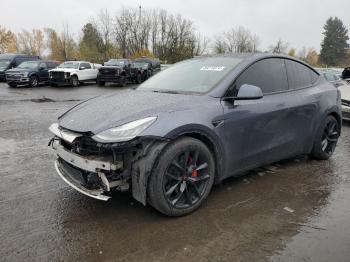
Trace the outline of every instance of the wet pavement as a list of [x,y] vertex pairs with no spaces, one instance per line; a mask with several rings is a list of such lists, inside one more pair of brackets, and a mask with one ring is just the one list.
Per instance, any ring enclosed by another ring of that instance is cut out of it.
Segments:
[[350,261],[350,125],[345,125],[335,155],[328,161],[312,161],[304,157],[286,160],[252,172],[242,177],[229,179],[214,188],[205,204],[196,212],[186,217],[176,218],[165,217],[148,206],[144,207],[133,199],[128,193],[116,193],[111,201],[103,202],[89,198],[73,190],[57,176],[53,166],[54,156],[47,145],[51,136],[47,128],[61,113],[82,100],[107,92],[118,92],[118,86],[100,88],[90,85],[77,88],[55,88],[47,87],[10,89],[4,83],[0,85],[0,261]]

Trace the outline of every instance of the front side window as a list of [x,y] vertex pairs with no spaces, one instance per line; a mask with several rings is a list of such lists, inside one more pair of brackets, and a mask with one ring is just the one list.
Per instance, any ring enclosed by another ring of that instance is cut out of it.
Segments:
[[143,83],[138,88],[138,90],[147,90],[159,92],[193,93],[205,93],[212,89],[232,71],[242,60],[242,59],[231,57],[205,57],[207,58],[202,58],[187,60],[176,64],[164,71],[162,71]]
[[257,62],[252,65],[241,74],[235,82],[233,89],[238,90],[243,84],[247,84],[256,86],[261,88],[264,94],[269,94],[288,90],[288,86],[287,75],[284,60],[279,58],[267,58],[269,59],[264,59]]
[[296,61],[288,60],[287,58],[286,62],[286,66],[287,70],[290,89],[298,89],[312,86],[317,80],[319,76],[318,74],[306,66]]
[[45,69],[47,69],[47,67],[46,63],[40,63],[40,68]]

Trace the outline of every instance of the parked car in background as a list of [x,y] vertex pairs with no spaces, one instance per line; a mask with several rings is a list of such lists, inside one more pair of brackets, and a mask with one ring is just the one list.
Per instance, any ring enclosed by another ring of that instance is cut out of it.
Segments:
[[18,85],[28,85],[31,87],[35,87],[42,83],[49,83],[49,70],[56,68],[59,64],[59,62],[53,61],[47,61],[38,60],[34,61],[27,61],[23,62],[18,66],[16,68],[10,69],[6,71],[6,81],[10,87],[15,87]]
[[350,83],[350,67],[345,67],[342,73],[342,79],[348,83],[349,85]]
[[138,58],[133,61],[136,62],[141,62],[139,63],[145,62],[150,63],[152,66],[152,74],[159,73],[157,72],[161,71],[161,65],[159,59],[150,58],[144,57],[140,57],[142,58]]
[[83,61],[66,61],[58,66],[58,67],[49,71],[50,86],[65,85],[70,85],[76,88],[80,83],[91,82],[95,82],[96,84],[97,79],[98,69],[102,66],[99,64],[94,64],[89,62]]
[[54,136],[50,143],[57,156],[55,167],[60,177],[73,188],[86,195],[101,200],[109,200],[112,190],[131,190],[134,198],[144,204],[148,203],[161,212],[170,216],[181,216],[196,210],[208,196],[214,183],[218,183],[227,177],[240,175],[244,172],[254,168],[298,155],[306,154],[315,159],[324,160],[332,156],[341,132],[341,102],[340,91],[322,77],[308,65],[290,56],[263,54],[238,54],[196,58],[178,63],[148,79],[135,90],[129,89],[88,100],[74,107],[59,117],[58,122],[51,125],[50,130]]
[[341,93],[342,111],[342,116],[344,120],[349,121],[350,121],[350,85],[346,85],[339,87],[339,89]]
[[113,83],[117,83],[122,86],[126,86],[127,82],[131,80],[130,70],[131,64],[131,60],[127,59],[111,59],[107,62],[105,62],[103,66],[99,68],[99,70],[97,78],[97,82],[99,86],[104,86],[107,82]]
[[338,87],[347,84],[344,80],[343,80],[336,74],[334,70],[330,69],[318,69],[318,71],[327,81],[331,83],[336,87]]
[[5,81],[6,79],[5,72],[6,70],[14,68],[21,64],[22,62],[27,61],[33,61],[38,60],[41,58],[38,56],[30,56],[22,54],[12,54],[8,53],[10,54],[0,54],[0,81]]
[[153,73],[152,64],[147,62],[133,62],[131,65],[130,73],[131,79],[134,82],[138,84],[146,80],[153,75]]

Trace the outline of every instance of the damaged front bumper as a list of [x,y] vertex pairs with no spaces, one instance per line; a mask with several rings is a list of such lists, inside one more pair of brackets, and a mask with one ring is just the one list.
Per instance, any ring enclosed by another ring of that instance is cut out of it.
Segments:
[[64,181],[70,186],[74,189],[83,194],[96,199],[101,200],[107,201],[111,197],[106,195],[105,195],[103,190],[101,189],[90,190],[85,187],[83,183],[81,183],[77,178],[76,180],[72,174],[73,171],[68,169],[68,166],[65,166],[64,162],[60,161],[62,160],[57,159],[55,162],[55,168],[57,172],[63,181]]
[[[83,143],[84,139],[90,139],[86,134],[77,133],[60,128],[57,124],[53,124],[49,129],[55,136],[49,143],[56,155],[55,168],[60,177],[70,186],[81,193],[96,199],[106,201],[111,198],[110,194],[111,190],[127,191],[132,184],[132,191],[133,197],[141,203],[146,204],[147,181],[152,169],[154,162],[167,142],[158,138],[149,139],[145,141],[133,141],[116,144],[100,144],[96,142],[86,145]],[[85,153],[90,150],[93,153]]]

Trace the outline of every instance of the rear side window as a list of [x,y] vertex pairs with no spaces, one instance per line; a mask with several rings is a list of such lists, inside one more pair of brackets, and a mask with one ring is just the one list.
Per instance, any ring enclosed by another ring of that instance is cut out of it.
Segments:
[[296,89],[308,87],[312,86],[317,80],[319,76],[318,74],[306,66],[298,62],[290,60],[286,60],[286,65],[290,89]]
[[237,90],[244,84],[248,84],[257,86],[261,88],[264,94],[267,94],[284,91],[288,90],[288,86],[287,75],[284,60],[279,58],[269,58],[256,62],[241,74],[236,81],[235,88]]

